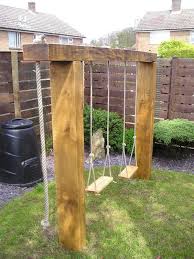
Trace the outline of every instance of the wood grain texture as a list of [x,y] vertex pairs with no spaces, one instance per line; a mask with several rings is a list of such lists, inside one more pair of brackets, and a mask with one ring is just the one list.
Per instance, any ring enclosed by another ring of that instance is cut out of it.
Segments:
[[12,51],[11,54],[12,73],[13,91],[14,103],[15,117],[21,117],[21,108],[20,104],[19,87],[19,77],[18,79],[19,74],[18,67],[18,53],[16,51]]
[[113,181],[113,177],[107,176],[102,176],[100,177],[94,182],[88,186],[87,186],[86,190],[87,192],[100,193]]
[[124,49],[114,49],[97,47],[93,47],[73,45],[49,44],[31,44],[29,45],[24,45],[23,48],[24,54],[23,56],[25,61],[108,61],[106,60],[113,61],[132,61],[151,62],[156,61],[157,55],[153,53],[143,52]]
[[133,179],[133,176],[134,178],[136,171],[137,173],[138,168],[139,167],[135,166],[130,165],[128,166],[122,171],[121,172],[118,176],[121,178],[129,179]]
[[154,114],[154,108],[156,88],[156,64],[151,62],[151,64],[139,62],[137,69],[137,83],[136,116],[136,157],[138,169],[136,175],[139,179],[149,179],[151,174],[152,162],[153,136]]
[[53,139],[54,145],[55,170],[57,197],[57,210],[58,224],[59,240],[66,249],[79,250],[83,248],[85,244],[85,214],[84,193],[85,189],[84,184],[83,168],[84,152],[83,127],[83,79],[81,63],[79,62],[51,62],[51,92],[52,114]]

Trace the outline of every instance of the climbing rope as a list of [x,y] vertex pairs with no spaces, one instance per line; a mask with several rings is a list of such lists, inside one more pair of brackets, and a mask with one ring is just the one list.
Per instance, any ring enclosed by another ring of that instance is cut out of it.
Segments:
[[110,147],[111,149],[109,142],[109,138],[110,122],[110,63],[108,60],[107,65],[107,140],[106,151],[105,164],[104,162],[103,176],[105,175],[105,171],[108,164],[108,168],[110,177],[112,177],[111,167],[110,154]]
[[95,175],[93,162],[94,158],[93,149],[93,142],[92,138],[93,134],[93,75],[92,62],[89,63],[90,81],[90,146],[89,163],[89,173],[87,182],[87,186],[89,186],[91,177],[91,173],[93,176],[94,183],[95,185],[95,190],[96,188],[96,179]]
[[37,93],[38,100],[39,120],[40,130],[41,150],[41,162],[43,175],[44,187],[45,211],[44,218],[41,222],[41,225],[44,227],[42,228],[47,228],[49,225],[49,204],[48,185],[47,173],[46,158],[45,138],[44,121],[44,115],[43,110],[42,95],[41,82],[40,67],[40,63],[38,62],[36,62],[36,73]]

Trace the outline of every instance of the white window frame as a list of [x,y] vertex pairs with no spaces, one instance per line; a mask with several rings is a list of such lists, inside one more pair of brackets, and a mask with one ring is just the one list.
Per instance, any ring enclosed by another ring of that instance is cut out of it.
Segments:
[[72,44],[73,44],[73,38],[66,36],[59,36],[59,43],[62,44],[69,44],[67,45]]
[[194,31],[191,31],[190,34],[190,40],[191,44],[194,44]]
[[20,49],[21,47],[21,34],[20,32],[10,31],[9,30],[8,34],[9,48],[12,49]]
[[152,45],[156,44],[157,45],[164,41],[170,40],[170,31],[166,30],[163,30],[159,31],[151,31],[150,34],[150,44],[154,44]]

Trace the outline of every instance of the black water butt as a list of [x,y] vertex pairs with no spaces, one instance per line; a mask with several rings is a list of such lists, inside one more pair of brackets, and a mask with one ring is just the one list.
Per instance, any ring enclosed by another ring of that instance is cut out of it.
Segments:
[[24,186],[32,185],[40,181],[42,177],[40,158],[37,140],[32,121],[24,119],[13,119],[1,124],[0,131],[0,182],[17,185]]

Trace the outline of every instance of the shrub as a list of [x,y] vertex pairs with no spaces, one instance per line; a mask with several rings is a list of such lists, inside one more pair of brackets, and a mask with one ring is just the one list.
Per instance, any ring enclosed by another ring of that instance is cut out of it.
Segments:
[[188,144],[194,142],[194,123],[190,121],[183,119],[174,119],[172,120],[167,120],[161,121],[156,123],[154,129],[154,137],[156,141],[161,142],[167,145],[174,144]]
[[131,154],[133,144],[134,140],[133,138],[134,136],[134,130],[132,129],[126,129],[126,152],[129,154]]
[[161,43],[159,47],[158,52],[160,56],[160,57],[165,58],[175,57],[184,58],[194,58],[194,46],[191,44],[180,41],[174,40],[170,40],[172,41],[165,41]]
[[[110,112],[110,141],[111,151],[120,152],[122,151],[122,147],[123,127],[123,121],[121,117],[116,113],[112,112]],[[105,143],[106,142],[107,120],[107,113],[105,110],[99,109],[93,109],[93,133],[99,129],[100,127],[103,131],[103,135],[105,139]],[[90,145],[90,106],[86,105],[85,104],[84,111],[84,140],[86,145]],[[134,130],[132,129],[126,129],[126,152],[130,154],[131,152],[132,147],[133,143]],[[53,148],[53,144],[52,135],[46,135],[46,151],[48,155]]]
[[45,142],[46,148],[46,152],[48,155],[53,148],[53,142],[52,135],[46,135]]
[[[110,142],[111,150],[114,151],[119,151],[119,153],[122,149],[122,145],[123,125],[123,121],[121,117],[116,113],[112,112],[110,112]],[[107,113],[105,110],[99,109],[93,109],[93,132],[97,131],[100,127],[102,129],[104,138],[106,143],[107,122]],[[84,111],[84,130],[85,142],[88,146],[89,145],[90,139],[90,106],[86,105],[85,104]],[[127,143],[126,150],[129,154],[131,151],[133,139],[133,134],[134,134],[132,129],[127,129],[126,132],[126,145]]]

